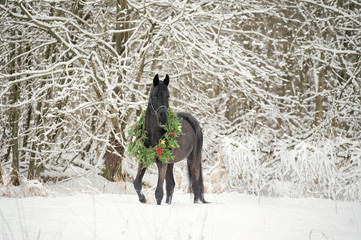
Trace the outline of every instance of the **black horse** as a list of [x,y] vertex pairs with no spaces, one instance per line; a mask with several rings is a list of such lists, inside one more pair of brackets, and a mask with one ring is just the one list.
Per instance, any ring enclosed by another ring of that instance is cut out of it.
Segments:
[[[170,159],[168,164],[164,164],[156,157],[155,162],[158,168],[158,181],[155,196],[159,206],[163,198],[163,188],[164,180],[166,180],[166,188],[167,192],[166,203],[171,204],[175,183],[173,175],[173,167],[174,163],[187,158],[189,180],[194,194],[194,203],[200,202],[205,203],[204,194],[204,187],[203,183],[201,161],[202,153],[203,137],[201,129],[197,120],[189,114],[180,112],[176,114],[181,122],[183,135],[180,135],[177,140],[180,147],[173,150],[174,160]],[[153,147],[157,145],[165,132],[164,128],[167,123],[167,114],[169,106],[168,102],[170,97],[168,89],[169,77],[167,74],[163,82],[159,80],[158,74],[156,74],[153,80],[153,86],[150,92],[150,96],[145,118],[145,129],[147,132],[147,139],[145,142],[145,147]],[[146,203],[145,195],[141,193],[142,185],[142,179],[146,170],[141,163],[139,165],[137,175],[134,181],[134,186],[139,198],[139,202]]]

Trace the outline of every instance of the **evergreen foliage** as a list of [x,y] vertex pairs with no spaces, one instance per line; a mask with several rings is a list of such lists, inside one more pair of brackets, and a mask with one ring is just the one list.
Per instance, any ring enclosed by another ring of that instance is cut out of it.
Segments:
[[163,163],[168,163],[170,159],[174,159],[173,152],[174,149],[179,147],[177,140],[178,136],[182,135],[181,124],[176,113],[169,107],[168,112],[167,126],[164,128],[166,132],[159,142],[155,147],[146,147],[145,143],[147,139],[147,132],[145,129],[145,112],[144,110],[139,120],[129,129],[128,136],[129,141],[127,147],[127,152],[129,156],[133,157],[146,168],[150,166],[154,162],[155,158],[159,159]]

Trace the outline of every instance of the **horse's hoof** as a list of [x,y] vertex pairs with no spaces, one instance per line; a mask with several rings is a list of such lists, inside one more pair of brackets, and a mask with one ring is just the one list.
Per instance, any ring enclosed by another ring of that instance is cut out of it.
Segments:
[[142,203],[146,203],[146,199],[144,195],[145,194],[141,194],[140,196],[139,194],[139,201]]
[[166,202],[167,204],[171,204],[172,200],[172,197],[170,195],[168,198],[167,196]]
[[195,199],[194,202],[194,204],[202,204],[200,203],[205,204],[209,204],[210,202],[205,201],[207,200],[201,199]]

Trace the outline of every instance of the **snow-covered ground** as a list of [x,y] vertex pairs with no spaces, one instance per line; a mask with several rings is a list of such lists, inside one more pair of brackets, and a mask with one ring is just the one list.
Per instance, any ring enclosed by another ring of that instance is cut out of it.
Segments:
[[172,205],[164,204],[158,207],[153,200],[153,194],[147,193],[149,204],[143,204],[139,203],[135,194],[78,194],[71,196],[15,198],[0,198],[0,239],[67,239],[107,239],[211,239],[278,239],[284,239],[355,240],[361,240],[361,204],[354,202],[335,202],[331,200],[308,198],[299,199],[258,197],[236,193],[206,194],[206,198],[211,204],[193,204],[189,194],[176,193]]

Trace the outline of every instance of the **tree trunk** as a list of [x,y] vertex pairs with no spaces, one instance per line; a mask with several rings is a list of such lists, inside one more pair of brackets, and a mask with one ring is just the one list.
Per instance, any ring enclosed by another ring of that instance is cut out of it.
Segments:
[[[125,0],[117,0],[117,1],[116,30],[118,30],[127,29],[129,24],[128,21],[128,16],[127,1]],[[121,56],[125,49],[124,44],[128,39],[129,37],[128,32],[115,32],[113,36],[113,40],[115,43],[116,52]]]
[[[11,173],[11,183],[16,186],[20,184],[19,163],[19,114],[20,116],[19,109],[15,106],[12,110],[11,116],[12,138],[11,142],[12,148],[12,165],[11,163],[12,168]],[[18,83],[13,85],[13,98],[12,103],[15,104],[18,100],[20,96],[20,92],[19,88]]]
[[[35,142],[33,142],[32,145],[31,149],[32,149],[30,156],[30,160],[28,172],[28,179],[33,179],[38,178],[41,172],[42,171],[37,170],[39,167],[39,160],[36,159],[36,153],[35,155],[36,150],[36,146],[37,147]],[[40,100],[37,104],[36,111],[39,112],[40,112],[42,107],[42,103]],[[36,120],[36,126],[39,126],[41,122],[41,118],[39,115]],[[39,130],[38,132],[37,130],[36,135],[39,136],[40,134]]]
[[2,164],[0,161],[0,184],[3,184],[4,183],[3,178],[4,173]]
[[[111,146],[108,147],[104,157],[105,163],[104,161],[105,166],[103,170],[103,176],[107,179],[111,181],[119,181],[121,178],[121,171],[122,159],[125,153],[125,149],[123,145],[118,141],[114,135],[122,131],[122,138],[125,139],[125,132],[120,130],[125,129],[123,120],[120,129],[116,127],[119,124],[115,122],[112,124],[115,128],[109,141]],[[120,30],[127,29],[129,24],[128,22],[129,18],[127,2],[126,0],[116,0],[117,7],[116,22],[116,30]],[[125,49],[124,45],[127,41],[129,37],[128,32],[115,32],[113,35],[113,42],[115,42],[115,49],[118,55],[122,55]],[[118,88],[114,89],[116,95],[122,95],[122,89]],[[122,77],[119,75],[118,82],[122,82]],[[116,117],[113,121],[117,121]]]
[[[12,162],[11,166],[12,168],[10,176],[11,178],[11,183],[16,186],[20,185],[19,162],[19,133],[18,135],[19,129],[19,107],[13,107],[10,113],[10,119],[12,131],[12,137],[11,141],[12,149]],[[13,60],[10,65],[10,76],[16,72],[15,67],[16,69],[16,62],[14,59],[16,56],[16,47],[15,42],[10,42],[10,60]],[[19,83],[13,83],[12,90],[11,103],[15,105],[18,101],[20,96],[20,88]],[[16,38],[16,31],[14,30],[11,32],[12,38]],[[10,81],[14,81],[16,77],[11,77]]]
[[[318,86],[316,99],[315,114],[315,120],[314,124],[317,126],[322,122],[323,118],[323,92],[325,81],[325,73],[326,71],[325,66],[321,66],[320,73],[319,71],[318,78]],[[324,60],[324,55],[325,54],[321,53],[321,60]]]
[[[40,153],[41,149],[41,144],[37,144],[36,142],[32,142],[31,148],[30,159],[28,170],[28,174],[27,179],[35,179],[40,177],[40,175],[45,169],[44,165],[41,162],[39,158],[36,153],[37,147]],[[54,63],[56,62],[56,49],[55,44],[50,44],[47,48],[44,55],[44,59],[47,60],[51,58],[51,62]],[[48,108],[46,102],[38,101],[36,105],[36,111],[34,112],[40,113],[42,112],[42,108],[46,109]],[[36,117],[35,118],[36,114],[34,114],[35,127],[39,127],[42,122],[41,114]],[[36,130],[35,135],[38,138],[40,138],[42,143],[44,139],[43,130]],[[51,3],[51,7],[49,15],[54,17],[55,12],[54,8],[55,4]],[[49,89],[46,96],[50,99],[52,97],[48,97],[53,93]],[[44,82],[40,84],[40,88],[44,87],[46,83]],[[29,106],[29,111],[33,112],[32,110],[32,106]]]
[[[18,107],[13,109],[12,120],[12,142],[11,140],[12,146],[12,164],[11,179],[11,183],[16,186],[20,185],[19,163],[19,133],[18,135],[19,129],[19,111]],[[19,95],[19,87],[17,84],[13,87],[15,88],[14,99],[14,103],[18,101]]]

